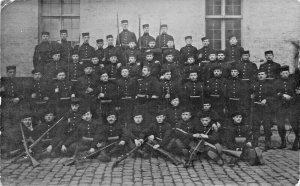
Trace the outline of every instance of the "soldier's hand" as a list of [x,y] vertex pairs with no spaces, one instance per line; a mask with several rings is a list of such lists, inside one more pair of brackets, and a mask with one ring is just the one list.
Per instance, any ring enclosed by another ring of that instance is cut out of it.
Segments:
[[62,145],[61,150],[61,152],[65,153],[66,151],[67,153],[67,149],[65,145]]
[[58,93],[59,92],[59,88],[55,88],[55,93]]
[[93,91],[93,89],[89,87],[86,89],[87,94],[88,93],[89,93]]
[[253,95],[252,93],[250,96],[251,99],[254,99],[255,97],[254,93]]
[[141,144],[145,142],[144,141],[143,139],[139,139],[139,141]]
[[287,95],[288,94],[283,94],[284,99],[289,100],[291,99],[291,96]]
[[135,140],[135,145],[137,146],[141,146],[141,144],[139,140],[135,139],[134,142]]
[[12,99],[13,103],[17,103],[21,100],[18,98],[14,98]]
[[160,61],[156,60],[155,63],[160,63]]
[[299,95],[300,93],[300,89],[298,87],[296,90],[295,88],[295,93]]
[[31,98],[34,98],[32,99],[36,98],[37,94],[35,93],[34,92],[31,96]]
[[53,147],[51,146],[53,145],[49,145],[46,150],[46,151],[50,153],[51,152]]
[[260,102],[264,105],[265,105],[267,101],[268,100],[264,99]]
[[68,123],[71,123],[71,118],[68,118],[67,122],[68,120]]
[[216,122],[218,128],[222,127],[220,126],[222,125],[218,122]]
[[166,99],[170,98],[170,94],[166,94],[165,97]]
[[100,64],[100,67],[103,68],[104,68],[104,64]]
[[0,92],[4,92],[5,90],[4,86],[3,88],[2,86],[0,89]]
[[247,142],[246,144],[248,147],[252,147],[252,146],[251,142]]
[[151,98],[156,99],[158,99],[158,96],[154,95],[153,94]]
[[203,56],[201,52],[198,56],[198,60],[199,58],[203,58],[201,57]]
[[123,65],[120,63],[119,63],[117,64],[117,68],[119,68]]
[[125,141],[121,140],[119,143],[120,147],[121,146],[125,145]]
[[146,52],[151,52],[151,50],[149,49],[147,49]]
[[48,101],[49,99],[49,97],[44,97],[43,99],[44,101]]
[[216,124],[214,124],[216,123],[212,124],[212,127],[214,131],[218,131],[218,128]]
[[149,141],[153,141],[154,139],[154,135],[150,135],[148,138]]
[[196,133],[198,134],[193,134],[193,137],[196,138],[200,138],[200,134]]
[[208,139],[208,135],[204,134],[200,134],[200,138],[207,139]]
[[157,144],[153,146],[153,149],[157,149],[161,146]]
[[94,148],[90,148],[89,152],[91,153],[95,152],[95,149]]
[[164,78],[164,76],[161,76],[160,79],[163,80]]
[[104,93],[100,93],[98,97],[101,98],[105,97],[104,96]]
[[97,143],[96,147],[97,145],[97,148],[99,148],[103,146],[102,143]]
[[105,61],[105,57],[103,57],[102,60],[103,63]]

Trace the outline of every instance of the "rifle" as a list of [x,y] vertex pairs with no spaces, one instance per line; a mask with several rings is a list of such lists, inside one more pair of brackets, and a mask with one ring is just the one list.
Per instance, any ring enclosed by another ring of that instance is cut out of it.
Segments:
[[161,43],[161,36],[162,38],[161,33],[161,20],[160,18],[159,29],[159,40],[158,49],[160,46],[161,50],[161,64],[163,64],[163,51],[162,48],[163,50],[163,45]]
[[117,41],[120,47],[121,46],[122,48],[122,44],[120,40],[120,36],[119,33],[120,35],[119,30],[119,22],[118,11],[117,14]]
[[139,48],[141,55],[142,53],[142,47],[141,44],[142,46],[141,41],[141,19],[139,14]]
[[30,159],[33,166],[34,167],[38,166],[40,163],[32,157],[29,151],[27,144],[25,135],[23,129],[22,123],[20,123],[20,129],[22,134],[23,142],[24,147],[27,155]]
[[161,154],[168,158],[173,164],[177,166],[178,165],[182,163],[182,162],[176,159],[172,154],[168,152],[163,149],[160,148],[154,149],[152,144],[151,144],[147,142],[146,141],[146,145],[147,145],[157,151]]

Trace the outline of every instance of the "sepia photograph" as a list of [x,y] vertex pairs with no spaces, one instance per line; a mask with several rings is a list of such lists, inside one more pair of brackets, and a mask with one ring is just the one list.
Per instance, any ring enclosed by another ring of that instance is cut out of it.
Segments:
[[300,137],[300,0],[1,0],[0,99],[0,186],[18,185],[55,186],[75,185],[130,186],[300,186]]

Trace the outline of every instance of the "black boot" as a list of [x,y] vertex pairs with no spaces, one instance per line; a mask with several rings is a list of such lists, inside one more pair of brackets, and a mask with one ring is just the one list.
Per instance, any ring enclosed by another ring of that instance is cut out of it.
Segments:
[[293,144],[292,149],[292,150],[297,151],[299,148],[299,138],[296,137]]
[[281,144],[278,148],[278,149],[282,149],[286,148],[286,141],[287,140],[283,139],[281,140]]

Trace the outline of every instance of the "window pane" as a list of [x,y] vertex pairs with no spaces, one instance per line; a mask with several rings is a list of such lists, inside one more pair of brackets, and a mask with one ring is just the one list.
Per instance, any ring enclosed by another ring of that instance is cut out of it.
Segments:
[[61,25],[60,20],[59,18],[43,18],[42,21],[42,29],[43,31],[47,31],[50,32],[50,40],[58,40],[59,38],[59,30],[61,29]]
[[225,20],[225,30],[226,44],[230,43],[229,42],[229,36],[233,36],[232,35],[236,36],[238,41],[238,45],[242,44],[241,43],[240,40],[241,42],[241,20],[239,19],[227,19],[229,20]]
[[207,36],[210,40],[214,49],[221,49],[221,20],[219,19],[207,19],[206,22],[206,34]]
[[206,0],[206,15],[221,15],[221,0]]
[[79,16],[80,14],[80,8],[79,10],[80,4],[75,1],[69,0],[64,0],[63,2],[63,6],[62,4],[63,8],[62,15],[66,15]]
[[226,0],[225,3],[225,14],[228,15],[241,15],[241,0]]
[[80,32],[79,26],[80,28],[79,22],[80,24],[79,20],[81,19],[77,18],[64,18],[63,21],[63,28],[68,30],[68,40],[73,41],[78,41],[79,39],[79,33],[80,35],[79,30]]

